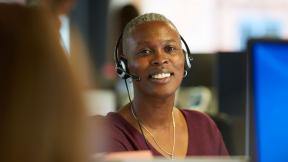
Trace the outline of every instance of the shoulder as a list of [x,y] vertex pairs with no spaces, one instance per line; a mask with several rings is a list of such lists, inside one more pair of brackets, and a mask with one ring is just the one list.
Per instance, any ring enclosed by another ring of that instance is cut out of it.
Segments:
[[110,112],[105,116],[104,117],[106,121],[115,122],[120,120],[121,122],[121,116],[116,112]]
[[181,111],[184,115],[187,121],[188,120],[190,122],[195,122],[199,124],[214,124],[214,122],[210,116],[205,113],[199,111],[193,110],[181,109]]
[[108,114],[104,116],[100,115],[93,116],[92,121],[93,123],[97,124],[98,128],[100,125],[101,127],[106,129],[108,130],[107,128],[111,129],[111,127],[121,127],[121,126],[124,121],[122,121],[121,116],[118,114],[114,112],[112,112],[108,113]]
[[115,112],[111,112],[107,114],[104,118],[105,123],[106,127],[109,127],[107,128],[110,132],[112,131],[114,135],[117,131],[119,133],[123,133],[127,131],[129,131],[130,127],[129,123],[118,113]]
[[[95,119],[97,123],[102,129],[98,132],[98,136],[101,136],[100,146],[97,150],[97,152],[111,152],[126,151],[130,149],[131,145],[129,141],[129,138],[132,134],[128,124],[125,120],[125,119],[121,117],[122,116],[115,112],[111,112],[104,116],[98,116],[94,117],[94,121]],[[96,129],[99,130],[99,127]],[[104,143],[102,142],[105,141]]]
[[190,137],[194,137],[192,138],[197,140],[195,141],[194,139],[194,144],[198,142],[198,147],[203,147],[205,151],[206,150],[205,154],[210,155],[228,155],[228,153],[226,147],[222,138],[221,132],[219,130],[217,126],[210,116],[202,112],[197,111],[193,110],[183,110],[184,109],[181,110],[185,117],[187,122],[187,124],[189,131]]
[[204,113],[199,111],[193,110],[183,109],[181,109],[179,110],[185,114],[190,115],[195,117],[204,118],[208,116]]
[[109,113],[105,116],[106,129],[108,133],[106,137],[108,142],[107,147],[107,152],[128,151],[138,150],[144,146],[145,146],[145,141],[143,141],[143,138],[137,130],[136,128],[135,128],[122,116],[118,113],[113,112]]
[[99,135],[104,136],[104,138],[106,138],[118,140],[118,139],[121,140],[121,138],[125,138],[124,137],[125,132],[127,132],[127,128],[125,129],[126,124],[125,123],[124,118],[123,120],[119,114],[114,112],[111,112],[104,116],[100,115],[95,116],[94,115],[92,120],[94,127],[95,125]]
[[206,133],[213,135],[218,134],[220,133],[217,126],[210,116],[208,114],[194,110],[189,110],[183,109],[181,110],[184,115],[185,119],[186,119],[187,125],[190,129],[191,130],[196,130],[200,132]]

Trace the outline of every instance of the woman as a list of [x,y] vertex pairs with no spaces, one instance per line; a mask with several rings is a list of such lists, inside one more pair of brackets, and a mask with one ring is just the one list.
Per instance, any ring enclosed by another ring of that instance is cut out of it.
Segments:
[[134,96],[134,100],[124,106],[116,113],[109,113],[106,117],[110,127],[109,132],[107,151],[110,152],[120,151],[149,150],[156,156],[163,156],[171,159],[178,158],[182,158],[193,155],[228,155],[228,154],[221,135],[213,121],[206,115],[202,113],[194,111],[181,109],[175,107],[175,93],[190,66],[189,57],[181,47],[181,37],[173,23],[161,14],[150,13],[136,17],[127,24],[125,28],[121,40],[123,49],[116,49],[116,58],[117,70],[121,77],[125,79],[130,76],[133,80]]

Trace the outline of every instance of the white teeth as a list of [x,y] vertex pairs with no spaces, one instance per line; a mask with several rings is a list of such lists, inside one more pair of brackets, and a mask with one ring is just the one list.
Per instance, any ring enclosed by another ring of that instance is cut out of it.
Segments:
[[161,74],[152,75],[152,78],[155,79],[161,79],[165,78],[170,77],[171,74],[169,73],[159,73]]

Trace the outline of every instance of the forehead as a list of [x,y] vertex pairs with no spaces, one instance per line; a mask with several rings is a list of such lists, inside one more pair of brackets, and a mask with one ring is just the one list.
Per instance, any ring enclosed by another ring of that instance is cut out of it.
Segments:
[[147,22],[137,25],[128,37],[139,35],[143,35],[159,33],[163,32],[168,34],[169,33],[174,34],[178,34],[178,33],[175,27],[172,25],[166,22],[162,21],[149,21],[151,22]]
[[130,42],[131,40],[136,41],[147,41],[152,40],[157,38],[162,39],[175,39],[180,40],[180,36],[176,28],[172,25],[166,22],[162,21],[150,21],[152,22],[147,22],[137,25],[134,29],[127,37],[127,41]]

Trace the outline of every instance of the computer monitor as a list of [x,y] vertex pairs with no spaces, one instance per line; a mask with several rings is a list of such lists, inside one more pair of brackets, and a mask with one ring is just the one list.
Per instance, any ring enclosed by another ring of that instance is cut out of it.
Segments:
[[248,146],[247,149],[252,162],[288,162],[288,91],[288,41],[283,40],[253,39],[248,42],[248,84],[248,103],[247,116],[248,122],[247,129],[250,135],[247,141]]

